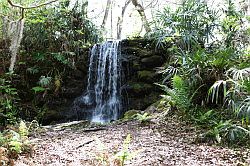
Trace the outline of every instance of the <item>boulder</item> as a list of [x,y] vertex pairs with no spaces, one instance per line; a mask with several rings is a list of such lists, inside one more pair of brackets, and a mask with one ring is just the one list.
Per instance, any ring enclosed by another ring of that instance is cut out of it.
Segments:
[[163,58],[161,57],[163,56],[155,55],[154,56],[148,57],[141,59],[141,63],[147,67],[150,68],[158,67],[162,65],[164,62]]
[[132,109],[134,110],[129,110],[126,112],[125,113],[123,117],[124,120],[129,120],[134,118],[136,114],[137,114],[141,112],[141,110],[136,110]]

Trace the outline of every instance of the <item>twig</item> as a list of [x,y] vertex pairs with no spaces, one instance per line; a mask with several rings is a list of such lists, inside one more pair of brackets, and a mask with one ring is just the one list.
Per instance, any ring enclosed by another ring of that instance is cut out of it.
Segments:
[[93,142],[94,142],[94,140],[90,140],[82,144],[75,148],[78,149],[84,146]]
[[95,131],[106,130],[106,128],[91,128],[83,130],[83,132],[91,132]]

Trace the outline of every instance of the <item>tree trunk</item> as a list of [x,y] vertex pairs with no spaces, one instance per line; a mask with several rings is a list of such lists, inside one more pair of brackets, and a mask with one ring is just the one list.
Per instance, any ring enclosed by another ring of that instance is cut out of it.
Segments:
[[103,21],[101,27],[102,28],[104,28],[106,24],[108,16],[109,11],[111,7],[111,0],[107,0],[107,3],[104,16]]
[[8,27],[8,34],[9,32],[8,37],[10,37],[11,41],[10,47],[9,48],[11,55],[11,60],[9,70],[11,72],[13,72],[17,57],[17,55],[21,42],[23,36],[24,24],[25,21],[24,16],[25,10],[38,8],[52,3],[57,1],[59,0],[53,0],[49,1],[36,5],[32,5],[27,7],[20,4],[13,3],[12,0],[7,0],[8,3],[13,7],[19,8],[21,11],[21,17],[18,21],[14,21],[10,22],[10,27]]
[[15,25],[11,25],[13,26],[13,28],[10,33],[11,33],[11,44],[9,49],[11,54],[11,59],[10,64],[9,71],[12,72],[14,71],[14,67],[16,62],[17,56],[18,51],[20,46],[23,34],[24,24],[24,19],[20,19],[22,20],[19,20],[13,23]]
[[145,11],[142,5],[138,3],[138,0],[132,0],[133,5],[137,8],[136,9],[141,17],[143,25],[147,33],[151,31],[151,29],[149,25],[148,21],[145,14]]
[[126,4],[122,7],[122,12],[121,17],[118,17],[117,26],[117,39],[121,39],[122,26],[125,13],[127,7],[131,1],[132,0],[128,0],[124,3]]

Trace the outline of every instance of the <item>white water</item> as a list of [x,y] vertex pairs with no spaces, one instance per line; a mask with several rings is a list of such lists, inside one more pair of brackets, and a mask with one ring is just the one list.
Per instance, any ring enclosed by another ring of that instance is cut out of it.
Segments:
[[92,115],[88,118],[93,122],[108,122],[112,120],[117,120],[119,117],[121,109],[121,104],[120,81],[121,76],[120,67],[120,54],[121,56],[119,45],[119,41],[108,41],[101,45],[96,45],[92,47],[89,64],[88,78],[87,93],[83,97],[85,104],[95,103],[95,108],[92,109]]

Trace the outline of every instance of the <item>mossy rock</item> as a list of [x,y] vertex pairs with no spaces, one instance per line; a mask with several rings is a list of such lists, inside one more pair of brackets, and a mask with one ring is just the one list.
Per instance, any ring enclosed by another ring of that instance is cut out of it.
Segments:
[[153,87],[151,84],[144,83],[138,82],[136,83],[130,83],[129,85],[129,89],[128,89],[130,93],[131,94],[137,96],[144,96],[146,94],[150,93],[152,91]]
[[121,43],[123,47],[135,47],[133,46],[144,48],[152,47],[152,45],[153,41],[151,40],[150,40],[143,38],[135,38],[133,39],[126,39],[122,40],[122,43]]
[[140,70],[141,68],[141,64],[138,63],[138,61],[133,61],[133,69],[136,70]]
[[161,66],[164,62],[163,58],[161,57],[163,56],[155,55],[153,56],[144,58],[141,60],[142,64],[150,68],[157,67]]
[[159,111],[169,111],[171,107],[171,102],[165,99],[160,99],[162,100],[158,100],[155,104],[154,102],[154,105],[157,109]]
[[130,120],[134,118],[136,114],[140,113],[142,111],[138,110],[127,110],[129,111],[125,112],[123,119],[126,120]]
[[137,55],[139,52],[140,50],[141,49],[136,46],[132,47],[126,47],[122,49],[122,53],[125,53],[127,55]]
[[152,51],[144,49],[141,49],[139,50],[137,55],[142,58],[149,57],[153,56],[154,54]]
[[128,109],[144,110],[149,106],[158,101],[159,99],[159,93],[156,93],[154,92],[150,94],[144,97],[145,96],[140,97],[134,96],[136,97],[131,97],[129,98],[129,102]]
[[154,78],[156,75],[157,74],[153,71],[144,70],[142,71],[138,71],[138,79],[141,81],[150,82],[151,83],[155,82]]

